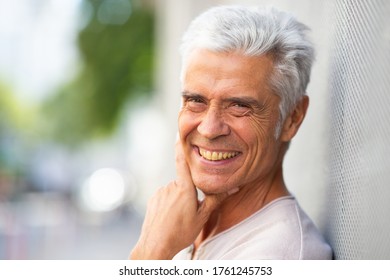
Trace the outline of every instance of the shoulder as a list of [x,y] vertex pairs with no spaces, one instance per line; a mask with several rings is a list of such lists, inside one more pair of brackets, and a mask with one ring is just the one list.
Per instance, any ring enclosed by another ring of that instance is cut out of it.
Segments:
[[232,248],[226,252],[223,258],[230,259],[331,259],[331,251],[329,246],[325,241],[311,220],[301,208],[293,196],[276,199],[266,206],[241,223],[234,227],[224,237],[226,243],[228,238]]

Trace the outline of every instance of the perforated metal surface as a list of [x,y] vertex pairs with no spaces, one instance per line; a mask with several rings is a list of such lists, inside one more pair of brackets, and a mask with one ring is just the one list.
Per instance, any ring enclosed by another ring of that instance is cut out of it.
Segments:
[[330,65],[330,114],[331,122],[329,176],[329,212],[327,230],[327,236],[333,247],[336,259],[390,259],[390,16],[390,1],[336,1],[331,8],[333,16],[333,47]]

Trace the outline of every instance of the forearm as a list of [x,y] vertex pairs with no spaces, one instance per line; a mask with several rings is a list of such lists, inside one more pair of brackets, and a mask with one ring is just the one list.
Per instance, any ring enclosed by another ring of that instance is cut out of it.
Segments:
[[129,256],[130,261],[131,260],[171,260],[175,256],[177,252],[173,252],[169,249],[161,248],[161,246],[155,246],[151,247],[150,244],[146,244],[142,241],[138,241],[138,242],[131,252]]

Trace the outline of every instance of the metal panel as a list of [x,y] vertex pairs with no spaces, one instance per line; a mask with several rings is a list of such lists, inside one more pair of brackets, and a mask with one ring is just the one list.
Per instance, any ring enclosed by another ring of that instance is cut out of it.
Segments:
[[330,115],[331,119],[330,152],[329,211],[327,230],[327,236],[332,244],[337,259],[390,259],[390,150],[389,146],[390,132],[390,21],[388,16],[390,12],[390,1],[337,1],[333,8],[334,21],[333,46],[330,65]]

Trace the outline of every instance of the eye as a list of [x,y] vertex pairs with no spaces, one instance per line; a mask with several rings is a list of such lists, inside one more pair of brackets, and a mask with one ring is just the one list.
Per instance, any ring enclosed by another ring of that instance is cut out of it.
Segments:
[[249,105],[244,103],[235,103],[231,106],[235,107],[240,108],[249,108]]
[[202,98],[198,97],[188,97],[186,101],[186,102],[199,103],[204,103],[204,100]]
[[233,115],[239,117],[245,116],[249,114],[252,110],[251,106],[249,104],[238,102],[234,102],[236,103],[232,103],[229,107],[229,112]]
[[194,112],[199,112],[203,111],[206,107],[207,105],[205,100],[204,99],[204,98],[197,96],[184,96],[184,107]]

